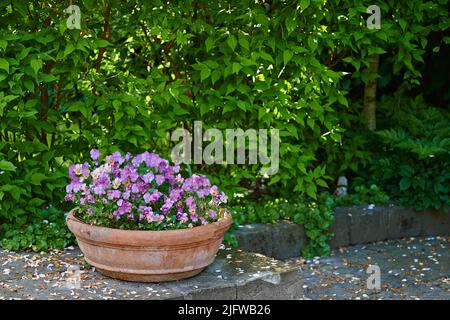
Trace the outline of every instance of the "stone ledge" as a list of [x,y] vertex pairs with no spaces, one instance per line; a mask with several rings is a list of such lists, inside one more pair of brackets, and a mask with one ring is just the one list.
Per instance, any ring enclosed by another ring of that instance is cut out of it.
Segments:
[[[387,299],[435,299],[449,300],[450,255],[450,237],[429,237],[427,238],[409,238],[354,246],[333,251],[329,257],[318,257],[310,260],[296,259],[282,262],[255,254],[251,254],[229,249],[220,250],[215,263],[203,273],[198,276],[188,280],[162,284],[134,283],[110,279],[102,276],[83,264],[83,256],[77,248],[46,254],[27,252],[12,253],[0,249],[0,300],[19,299],[140,299],[144,300],[165,299],[217,299],[221,298],[240,299],[336,299],[341,300],[351,299],[372,300]],[[369,275],[365,270],[369,264],[376,264],[381,268],[382,290],[367,288],[366,281]],[[80,267],[82,271],[80,289],[70,289],[65,286],[67,275],[66,271],[70,265]]]
[[[0,299],[143,299],[167,300],[171,299],[180,300],[203,299],[213,300],[218,299],[283,299],[303,299],[303,281],[300,270],[301,261],[296,260],[288,261],[280,261],[258,254],[244,252],[240,250],[226,248],[220,249],[214,262],[199,275],[189,279],[163,283],[140,283],[121,281],[105,277],[91,268],[86,266],[81,252],[77,249],[47,254],[27,253],[15,253],[0,250],[0,265],[2,269],[0,276]],[[67,286],[67,270],[69,266],[78,266],[81,271],[80,288],[72,289]]]
[[[367,206],[339,207],[334,210],[335,220],[332,226],[332,230],[335,235],[329,242],[332,249],[348,246],[386,240],[393,240],[407,237],[428,236],[441,236],[450,234],[450,214],[445,214],[439,211],[431,209],[418,212],[413,209],[388,204],[384,206]],[[281,221],[274,224],[252,224],[241,226],[235,233],[239,248],[247,251],[256,252],[279,259],[285,259],[299,256],[303,247],[307,244],[307,238],[303,227],[287,221]]]
[[281,221],[274,224],[255,224],[241,225],[234,233],[240,249],[252,252],[256,252],[264,255],[278,259],[285,259],[298,256],[302,248],[306,245],[307,239],[303,226],[287,221]]

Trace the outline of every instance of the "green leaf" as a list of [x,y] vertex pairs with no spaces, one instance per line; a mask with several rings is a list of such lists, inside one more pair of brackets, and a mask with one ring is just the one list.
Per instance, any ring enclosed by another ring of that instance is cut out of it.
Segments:
[[329,188],[328,187],[327,183],[323,180],[321,179],[317,179],[316,181],[317,185],[321,186],[325,188]]
[[8,43],[6,40],[0,40],[0,48],[4,51],[5,51]]
[[[109,41],[108,41],[104,39],[97,39],[95,42],[96,46],[99,47],[106,47],[110,44]],[[67,54],[63,55],[66,56],[66,55]],[[67,51],[67,46],[66,49]]]
[[283,53],[283,60],[285,65],[287,65],[288,62],[292,59],[293,55],[293,53],[289,50],[285,50]]
[[406,178],[402,178],[400,182],[400,188],[402,191],[406,190],[410,187],[411,183],[411,181],[410,180]]
[[12,171],[15,172],[17,168],[15,167],[13,163],[10,162],[5,160],[1,160],[0,163],[0,170],[8,171]]
[[48,74],[42,74],[40,78],[45,82],[49,83],[50,82],[56,81],[57,79],[54,75]]
[[34,198],[28,203],[30,207],[39,207],[43,205],[46,201],[42,199],[38,198]]
[[41,59],[34,59],[32,60],[31,61],[31,66],[36,74],[37,74],[37,72],[41,69],[43,64]]
[[27,89],[31,92],[35,92],[33,91],[35,90],[33,82],[30,80],[25,80],[23,83],[26,89]]
[[234,62],[232,66],[232,71],[233,73],[237,73],[241,70],[242,66],[239,63],[235,62]]
[[65,48],[63,56],[64,58],[66,57],[75,50],[75,46],[71,43],[69,43]]
[[314,199],[317,199],[317,195],[316,193],[317,189],[315,185],[312,184],[308,185],[308,186],[306,190],[307,195]]
[[42,180],[46,179],[47,178],[44,174],[40,173],[34,173],[31,177],[31,183],[35,185],[40,185]]
[[310,4],[310,0],[300,0],[300,7],[302,11],[306,9]]
[[21,193],[22,194],[24,190],[14,185],[10,185],[9,184],[5,185],[4,184],[1,188],[0,186],[0,190],[8,192],[12,195],[13,199],[15,199],[17,202],[20,198]]
[[215,43],[215,41],[213,37],[208,37],[205,42],[206,50],[206,52],[208,52],[214,47]]
[[230,35],[227,40],[227,43],[232,50],[234,51],[236,47],[237,43],[236,37],[234,35]]
[[211,73],[211,70],[209,68],[205,67],[201,70],[200,76],[201,74],[201,81],[203,81],[209,77]]
[[222,74],[220,70],[214,70],[212,73],[211,80],[213,84],[215,84],[219,78],[220,78]]
[[244,36],[240,34],[239,37],[239,43],[244,49],[249,50],[249,43],[245,36]]
[[401,27],[403,31],[406,29],[407,24],[406,20],[405,20],[401,18],[399,20],[400,27]]
[[0,69],[4,69],[8,74],[9,72],[9,64],[7,60],[3,58],[0,58]]
[[378,47],[371,47],[370,49],[369,47],[368,53],[369,55],[376,54],[383,54],[387,52],[383,49]]
[[30,51],[32,50],[30,49],[32,48],[29,47],[25,48],[18,54],[16,58],[18,59],[16,60],[21,60],[28,56]]
[[207,113],[210,109],[208,105],[209,104],[204,103],[200,105],[200,112],[201,116],[202,116]]
[[274,61],[273,62],[273,57],[269,54],[263,51],[260,51],[259,53],[262,59],[263,59],[269,62],[273,63]]
[[317,40],[316,39],[312,37],[308,37],[308,46],[314,51],[317,47],[317,42],[316,42]]
[[267,28],[269,24],[269,22],[268,17],[264,14],[257,14],[255,17],[257,23]]
[[288,34],[291,34],[297,27],[297,18],[295,14],[292,14],[292,15],[286,18],[286,23],[285,21],[287,32],[288,30]]

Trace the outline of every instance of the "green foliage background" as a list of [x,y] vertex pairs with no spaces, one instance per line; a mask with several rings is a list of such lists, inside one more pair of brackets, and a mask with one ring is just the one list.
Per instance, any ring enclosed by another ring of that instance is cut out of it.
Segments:
[[[91,0],[77,2],[81,10],[81,30],[66,28],[68,1],[0,1],[0,223],[4,234],[9,239],[39,221],[52,206],[61,211],[67,209],[63,201],[68,164],[87,158],[90,147],[99,147],[102,152],[151,150],[167,157],[172,146],[168,134],[180,126],[192,131],[193,120],[203,120],[205,128],[280,129],[280,172],[269,179],[263,189],[258,165],[196,165],[193,170],[205,173],[231,195],[249,192],[258,201],[262,196],[305,197],[318,200],[321,190],[333,191],[336,176],[346,175],[363,184],[375,183],[409,204],[420,206],[448,206],[448,175],[449,143],[448,94],[439,101],[439,110],[430,108],[427,104],[396,100],[404,110],[401,114],[395,104],[383,103],[377,114],[383,131],[376,138],[367,134],[360,116],[362,88],[369,78],[368,67],[373,54],[381,55],[379,86],[382,95],[391,96],[397,91],[413,96],[420,92],[433,96],[448,89],[445,78],[432,77],[435,81],[424,87],[421,76],[426,74],[424,59],[446,58],[449,25],[448,0],[428,1],[377,1],[382,13],[381,30],[366,28],[367,8],[373,2],[364,0],[236,1],[121,1]],[[386,153],[372,147],[378,137],[386,146]],[[43,241],[38,249],[55,246],[54,241]],[[427,128],[440,118],[439,128]],[[26,243],[37,243],[33,238]]]

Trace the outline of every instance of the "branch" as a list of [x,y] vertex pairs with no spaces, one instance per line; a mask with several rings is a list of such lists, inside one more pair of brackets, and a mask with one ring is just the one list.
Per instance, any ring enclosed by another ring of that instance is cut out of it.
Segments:
[[[112,5],[108,4],[105,9],[104,16],[104,25],[102,34],[102,38],[109,40],[111,38],[110,29],[110,23],[109,23],[111,11],[111,6]],[[97,72],[100,70],[101,62],[103,58],[105,51],[105,47],[101,47],[99,50],[98,56],[96,62],[96,67],[95,67]]]
[[60,74],[60,75],[57,87],[56,99],[54,104],[53,107],[54,109],[58,109],[61,103],[61,95],[63,79],[63,74]]
[[172,40],[166,44],[163,49],[164,54],[165,58],[169,61],[170,67],[171,67],[176,79],[179,79],[181,75],[177,69],[176,68],[172,58],[169,54],[169,52],[171,48],[175,43],[175,40]]
[[154,63],[155,65],[159,63],[161,61],[157,60],[159,61],[156,60],[159,59],[159,56],[153,42],[151,40],[148,35],[148,31],[145,25],[141,20],[139,23],[146,39],[149,44],[150,44],[152,52],[154,56]]
[[364,101],[362,115],[363,119],[367,122],[367,129],[372,131],[376,130],[376,101],[377,85],[377,81],[379,62],[379,54],[370,55],[371,60],[369,68],[369,79],[368,83],[364,86]]

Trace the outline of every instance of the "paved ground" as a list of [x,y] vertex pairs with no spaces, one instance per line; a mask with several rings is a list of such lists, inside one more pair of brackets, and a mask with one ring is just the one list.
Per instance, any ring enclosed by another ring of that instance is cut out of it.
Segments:
[[[256,254],[251,254],[226,248],[221,249],[215,262],[204,272],[198,276],[188,280],[162,284],[149,284],[122,282],[104,277],[85,264],[78,248],[47,254],[38,254],[29,252],[19,253],[0,251],[0,299],[178,299],[252,299],[256,298],[293,299],[450,299],[450,237],[436,237],[425,239],[421,238],[382,242],[346,248],[333,252],[332,256],[309,260],[297,259],[279,261]],[[381,277],[381,289],[367,289],[367,280],[369,275],[366,271],[369,265],[379,265]]]
[[213,264],[196,277],[181,281],[162,283],[138,283],[115,280],[101,275],[84,262],[83,256],[77,247],[61,252],[52,252],[48,254],[0,252],[0,300],[5,299],[102,299],[106,300],[117,299],[258,299],[298,299],[303,297],[303,279],[300,275],[301,261],[296,260],[284,261],[277,260],[258,254],[222,247],[219,252]]
[[[326,257],[309,261],[303,269],[305,296],[312,299],[441,299],[450,300],[450,237],[435,237],[433,238],[413,238],[394,241],[381,242],[345,248],[334,252],[331,257]],[[367,271],[368,265],[378,265],[380,272],[380,290],[367,288],[367,280],[370,275]]]

